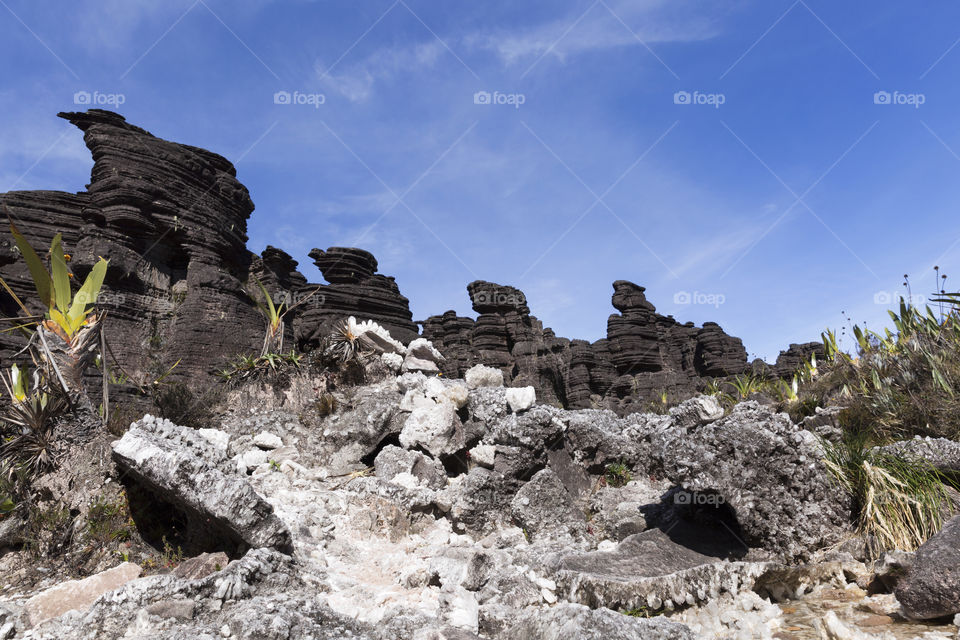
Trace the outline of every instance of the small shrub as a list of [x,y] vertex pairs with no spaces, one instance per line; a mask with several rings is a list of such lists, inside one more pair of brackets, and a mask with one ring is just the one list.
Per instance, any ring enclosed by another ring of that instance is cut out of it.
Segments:
[[202,428],[209,427],[214,418],[213,408],[219,398],[216,387],[197,393],[184,383],[174,382],[155,386],[153,393],[153,401],[159,416],[180,425],[195,428]]
[[846,407],[846,422],[855,430],[867,430],[877,442],[908,438],[917,435],[953,438],[960,436],[960,314],[956,309],[939,318],[929,307],[922,311],[901,299],[899,313],[889,312],[896,331],[873,332],[854,326],[852,331],[857,341],[857,354],[853,356],[840,352],[830,331],[823,334],[828,359],[804,382],[803,389],[824,399]]
[[293,351],[287,353],[275,353],[271,352],[258,356],[239,355],[228,363],[226,367],[216,372],[223,382],[235,384],[242,381],[264,379],[270,376],[281,376],[293,369],[300,369],[303,356]]
[[624,462],[619,462],[607,465],[604,476],[605,481],[609,486],[617,488],[624,486],[632,480],[632,476],[629,468]]
[[107,425],[107,430],[109,434],[118,438],[123,436],[129,428],[132,423],[143,417],[144,411],[137,408],[136,404],[128,403],[119,403],[112,407]]
[[104,544],[129,540],[135,526],[131,517],[125,495],[112,500],[99,496],[88,509],[87,522],[86,539],[89,541]]
[[47,506],[27,505],[27,519],[24,532],[24,549],[34,557],[47,556],[61,549],[69,542],[72,531],[70,525],[72,519],[69,509],[65,506],[58,504]]
[[929,463],[920,459],[907,459],[883,453],[871,447],[869,433],[849,435],[838,445],[823,441],[826,466],[840,486],[852,496],[858,530],[861,534],[875,537],[881,549],[914,550],[940,529],[946,517],[952,512],[953,506],[946,485],[947,479]]

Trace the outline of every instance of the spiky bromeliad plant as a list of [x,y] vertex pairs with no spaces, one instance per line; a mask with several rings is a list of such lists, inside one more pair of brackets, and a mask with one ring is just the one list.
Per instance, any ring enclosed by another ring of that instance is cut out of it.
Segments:
[[54,419],[66,410],[65,396],[56,387],[51,388],[42,378],[40,370],[34,370],[31,376],[14,364],[8,372],[3,372],[0,376],[11,402],[0,418],[6,426],[1,430],[7,432],[0,441],[0,471],[11,483],[19,472],[32,476],[52,467],[55,458],[53,436]]
[[27,265],[40,301],[45,309],[42,319],[37,318],[16,295],[6,282],[0,279],[0,283],[19,305],[29,319],[38,319],[36,332],[42,347],[42,357],[54,371],[65,391],[72,392],[81,389],[83,372],[95,359],[102,327],[102,316],[93,309],[105,277],[108,261],[102,258],[95,264],[76,294],[71,289],[71,275],[67,266],[67,259],[63,251],[61,234],[55,235],[50,248],[50,271],[15,225],[11,223],[11,231],[17,246]]
[[267,321],[267,328],[261,352],[261,357],[273,352],[281,352],[283,347],[284,317],[289,309],[284,310],[285,302],[275,305],[271,296],[259,278],[253,277],[263,296],[263,302],[254,298],[257,307]]

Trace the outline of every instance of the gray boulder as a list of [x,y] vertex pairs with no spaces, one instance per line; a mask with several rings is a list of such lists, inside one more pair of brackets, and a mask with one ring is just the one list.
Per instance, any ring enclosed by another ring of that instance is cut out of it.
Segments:
[[505,640],[694,640],[694,633],[685,625],[658,618],[647,619],[627,616],[605,608],[593,609],[577,604],[563,603],[546,610],[531,610],[501,636]]
[[960,442],[942,438],[922,437],[918,436],[912,439],[894,443],[880,448],[885,453],[891,453],[903,458],[924,461],[941,471],[950,472],[960,471]]
[[724,411],[717,398],[711,395],[701,395],[689,399],[670,409],[669,413],[676,426],[690,429],[711,422],[723,417]]
[[747,546],[760,548],[791,559],[807,556],[815,550],[837,542],[848,529],[850,509],[849,499],[831,478],[821,461],[823,456],[819,440],[813,434],[794,425],[787,416],[755,402],[737,404],[728,416],[692,431],[674,429],[655,435],[654,440],[663,457],[663,467],[666,477],[688,491],[717,495],[733,509]]
[[121,439],[112,443],[113,458],[124,474],[188,516],[188,529],[197,537],[222,536],[238,547],[272,547],[287,551],[291,544],[290,535],[269,504],[255,492],[246,479],[232,469],[226,452],[189,428],[176,425],[169,421],[148,415],[131,426]]
[[586,530],[585,514],[575,506],[567,490],[553,471],[548,468],[536,473],[531,480],[518,491],[511,504],[511,509],[514,520],[534,540],[568,534],[576,538],[584,537]]
[[[31,631],[34,640],[118,640],[122,638],[160,638],[167,640],[213,639],[222,637],[243,638],[313,638],[317,640],[371,640],[382,637],[372,629],[336,613],[318,601],[315,587],[305,582],[292,558],[270,549],[254,549],[221,571],[197,580],[180,578],[172,574],[155,575],[128,582],[117,590],[104,594],[84,613],[74,611],[41,624]],[[184,601],[192,602],[189,619],[185,617]],[[173,619],[163,614],[177,614]]]
[[913,563],[906,576],[899,581],[894,592],[897,599],[901,603],[903,613],[909,618],[923,620],[955,615],[960,612],[960,516],[956,516],[946,523],[942,530],[921,545],[914,556]]
[[432,489],[441,489],[447,484],[447,477],[443,466],[440,462],[417,451],[410,451],[388,444],[377,456],[374,462],[375,473],[377,477],[389,482],[400,473],[407,473],[415,476],[422,485]]
[[565,556],[560,561],[556,572],[558,585],[569,600],[595,607],[607,607],[613,609],[643,609],[653,612],[702,603],[726,593],[735,594],[742,590],[752,588],[755,580],[767,570],[767,563],[747,562],[730,562],[702,554],[673,542],[663,532],[654,529],[628,537],[612,551],[600,551]]

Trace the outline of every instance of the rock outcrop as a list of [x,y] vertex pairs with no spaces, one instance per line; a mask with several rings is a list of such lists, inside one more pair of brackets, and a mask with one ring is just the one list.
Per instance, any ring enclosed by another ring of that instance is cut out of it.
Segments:
[[[235,167],[220,155],[195,147],[164,140],[106,110],[58,114],[81,129],[95,162],[86,192],[23,191],[0,194],[4,211],[42,256],[57,232],[61,232],[74,274],[81,281],[100,255],[111,260],[98,307],[108,311],[107,333],[111,348],[125,371],[145,381],[180,361],[172,377],[203,382],[229,358],[259,349],[266,325],[251,297],[261,295],[252,278],[260,279],[277,302],[301,303],[288,317],[287,338],[305,346],[315,345],[334,323],[349,316],[377,321],[406,342],[418,335],[407,302],[393,279],[376,273],[377,261],[368,251],[338,248],[310,252],[330,285],[312,285],[296,270],[297,262],[282,250],[269,246],[259,257],[247,250],[246,224],[255,207],[245,186],[237,179]],[[0,274],[23,301],[36,298],[29,274],[6,228],[0,228]],[[23,341],[13,332],[0,333],[0,356],[7,357],[20,349]],[[0,296],[0,309],[8,318],[21,312],[7,294]]]
[[[177,375],[188,377],[207,374],[210,368],[262,339],[263,322],[243,289],[253,256],[246,249],[246,221],[254,207],[246,188],[237,180],[234,166],[224,158],[209,151],[160,139],[113,113],[94,109],[83,113],[59,113],[84,132],[84,140],[95,160],[87,191],[75,194],[44,191],[6,193],[0,196],[12,220],[42,256],[56,232],[63,232],[65,251],[71,255],[71,269],[82,280],[100,255],[111,259],[99,306],[108,311],[107,332],[113,351],[129,372],[147,375],[152,369],[172,365],[183,354]],[[25,264],[19,259],[7,230],[3,229],[0,245],[0,273],[24,301],[36,298]],[[0,339],[6,353],[15,347],[15,335],[6,332]],[[3,312],[9,316],[18,312],[12,300],[3,295]]]
[[[417,326],[413,323],[408,299],[402,296],[394,279],[377,273],[377,259],[367,251],[353,248],[332,247],[325,251],[314,249],[309,254],[329,284],[319,286],[317,301],[305,304],[294,322],[298,345],[303,349],[315,348],[330,333],[336,323],[349,316],[354,316],[360,319],[372,319],[388,330],[394,338],[406,343],[418,337]],[[294,295],[307,296],[318,287],[309,284],[294,291]]]
[[956,516],[945,524],[942,530],[919,547],[907,575],[898,582],[895,591],[896,596],[907,616],[914,619],[925,620],[953,616],[960,613],[960,516]]
[[148,415],[131,426],[121,439],[113,443],[113,458],[124,475],[152,495],[152,509],[166,503],[181,514],[186,523],[182,534],[186,543],[205,551],[224,546],[232,552],[243,551],[249,548],[273,547],[286,551],[290,545],[290,534],[276,517],[271,506],[258,495],[245,480],[237,476],[227,457],[227,450],[213,444],[197,431]]
[[657,393],[666,392],[673,397],[691,396],[703,377],[721,377],[739,373],[747,368],[746,352],[740,340],[729,336],[715,323],[706,323],[700,328],[657,314],[654,305],[646,299],[643,287],[622,280],[614,283],[613,305],[620,313],[609,316],[606,338],[593,343],[559,338],[531,314],[524,294],[516,288],[483,281],[471,282],[467,289],[478,319],[457,316],[453,311],[428,318],[423,324],[423,334],[439,348],[446,358],[443,368],[444,375],[460,376],[477,363],[500,369],[512,386],[532,385],[544,401],[574,408],[605,406],[624,412],[640,410]]
[[[284,347],[317,348],[338,322],[350,316],[376,322],[405,344],[420,337],[408,304],[394,278],[378,273],[377,259],[364,249],[336,247],[309,252],[327,283],[313,285],[297,268],[299,263],[281,249],[269,246],[258,256],[246,250],[246,223],[255,206],[231,163],[215,153],[158,138],[109,111],[93,109],[86,112],[59,114],[81,129],[95,161],[87,191],[75,194],[46,191],[13,192],[0,195],[12,218],[41,253],[56,232],[62,232],[75,274],[83,278],[100,255],[111,260],[99,306],[108,311],[106,330],[112,350],[125,372],[146,383],[179,361],[171,380],[205,381],[231,357],[259,349],[266,325],[253,300],[262,295],[253,280],[260,280],[277,303],[284,301],[293,306],[285,321]],[[522,290],[482,280],[466,286],[477,318],[460,317],[450,311],[423,321],[423,335],[443,354],[404,368],[459,376],[478,363],[501,370],[510,386],[533,386],[540,401],[573,408],[606,407],[622,414],[641,410],[664,391],[674,400],[694,395],[704,379],[738,374],[748,368],[743,343],[709,321],[700,327],[658,314],[640,286],[621,279],[613,283],[613,306],[619,311],[608,318],[606,338],[592,342],[561,338],[532,315]],[[29,275],[10,238],[0,230],[0,273],[23,300],[33,299]],[[811,352],[811,345],[792,345],[770,370],[786,376]],[[0,336],[0,356],[10,356],[22,347],[22,338],[6,332]],[[18,313],[13,299],[3,294],[0,309],[9,317]]]

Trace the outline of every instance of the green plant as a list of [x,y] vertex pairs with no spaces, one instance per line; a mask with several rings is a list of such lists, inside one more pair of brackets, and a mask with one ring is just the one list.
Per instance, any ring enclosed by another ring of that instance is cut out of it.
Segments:
[[122,542],[128,540],[131,536],[134,526],[125,497],[121,497],[115,500],[110,500],[101,496],[94,500],[88,509],[87,518],[86,540],[103,544],[114,542]]
[[947,479],[934,467],[922,459],[907,459],[872,448],[869,433],[850,434],[841,442],[836,444],[824,441],[825,465],[839,485],[852,496],[859,533],[873,537],[882,549],[914,550],[940,529],[945,519],[952,511],[953,505],[946,487]]
[[262,295],[263,301],[253,298],[258,309],[267,321],[267,328],[261,352],[261,358],[271,353],[279,353],[283,351],[284,318],[287,313],[309,299],[319,291],[319,287],[293,305],[287,305],[285,301],[276,305],[267,289],[255,275],[254,280]]
[[175,382],[167,384],[155,386],[152,391],[152,397],[153,403],[159,416],[180,425],[196,428],[204,428],[209,426],[214,417],[214,407],[219,399],[221,390],[215,386],[196,392],[187,384],[180,382]]
[[639,607],[623,610],[620,612],[624,615],[632,617],[645,618],[649,618],[662,615],[664,609],[654,609],[647,606],[641,606]]
[[284,317],[286,313],[284,309],[285,303],[281,302],[279,305],[275,305],[271,296],[259,278],[253,277],[263,296],[263,302],[254,298],[255,304],[267,321],[267,328],[261,353],[262,357],[276,348],[282,351],[283,341]]
[[765,380],[761,377],[751,372],[752,373],[738,375],[730,382],[736,393],[736,398],[740,400],[744,400],[754,393],[763,391],[766,387]]
[[632,480],[631,470],[623,461],[607,465],[605,470],[604,477],[607,484],[612,487],[623,487]]
[[[44,326],[62,337],[66,342],[70,342],[85,325],[97,320],[91,312],[101,289],[109,262],[102,258],[96,263],[77,293],[73,294],[70,282],[72,276],[67,267],[67,258],[62,249],[62,236],[58,233],[53,239],[50,250],[50,272],[26,239],[11,221],[11,232],[21,255],[26,262],[39,298],[46,310]],[[11,295],[27,316],[31,316],[30,312],[4,281],[3,286]]]
[[960,435],[960,400],[957,392],[960,387],[960,312],[954,308],[939,317],[931,308],[921,310],[900,299],[899,311],[890,313],[894,330],[869,331],[853,325],[852,332],[856,342],[856,357],[842,352],[836,347],[836,336],[831,332],[824,333],[825,359],[819,366],[813,363],[814,376],[801,372],[801,396],[805,390],[826,402],[831,401],[846,407],[847,421],[858,421],[852,428],[870,431],[877,441],[925,435],[955,438]]
[[351,319],[342,321],[336,325],[330,336],[329,352],[342,363],[357,361],[362,357],[362,347],[359,341],[360,334],[356,332]]
[[107,271],[108,261],[102,258],[94,265],[75,295],[71,287],[72,276],[67,267],[68,256],[63,251],[61,234],[55,235],[50,248],[50,267],[49,271],[26,239],[11,221],[10,228],[19,252],[25,261],[44,312],[41,317],[34,314],[1,277],[0,284],[13,299],[24,313],[17,328],[27,331],[27,327],[36,325],[44,362],[51,368],[64,391],[69,393],[81,389],[84,370],[92,363],[101,338],[103,316],[93,310]]
[[237,382],[245,380],[261,378],[268,374],[277,374],[288,368],[299,369],[302,365],[303,355],[291,350],[287,353],[275,353],[271,352],[258,356],[253,356],[241,354],[228,362],[227,366],[215,373],[225,382]]
[[21,471],[28,477],[32,477],[53,467],[56,458],[53,434],[56,419],[65,413],[67,406],[66,398],[57,390],[45,391],[46,386],[38,371],[33,371],[33,386],[27,381],[32,377],[13,364],[9,373],[4,372],[0,377],[9,397],[9,404],[0,415],[7,428],[0,428],[0,464],[0,469],[11,481]]
[[45,506],[33,504],[26,505],[26,522],[24,528],[24,549],[32,556],[37,558],[49,555],[53,551],[61,548],[69,541],[72,531],[70,524],[72,519],[69,509],[64,505],[55,503]]
[[166,536],[162,536],[163,549],[160,561],[161,565],[167,568],[173,568],[182,562],[184,557],[182,549],[179,545],[175,547],[167,540]]

